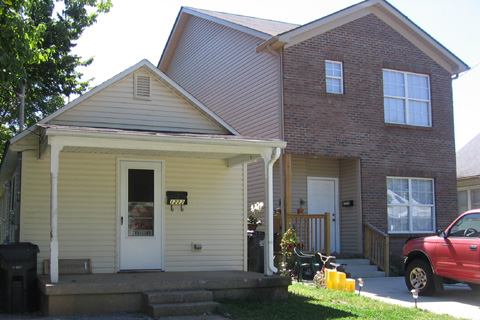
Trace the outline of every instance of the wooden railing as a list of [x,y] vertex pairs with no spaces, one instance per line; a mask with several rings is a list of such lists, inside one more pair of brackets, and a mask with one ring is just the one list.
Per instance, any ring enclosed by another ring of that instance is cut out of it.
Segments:
[[365,246],[364,250],[365,258],[370,260],[374,264],[384,271],[387,277],[389,276],[389,236],[372,225],[368,222],[364,222]]
[[[298,238],[298,244],[303,252],[312,253],[322,252],[328,255],[330,254],[330,213],[323,214],[287,214],[286,219],[286,229],[292,227],[294,228]],[[274,232],[282,233],[282,219],[281,215],[274,215]]]

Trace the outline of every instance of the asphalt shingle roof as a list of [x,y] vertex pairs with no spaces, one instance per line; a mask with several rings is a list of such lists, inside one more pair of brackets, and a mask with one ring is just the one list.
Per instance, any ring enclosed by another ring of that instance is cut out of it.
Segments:
[[274,36],[293,29],[298,27],[301,25],[295,24],[282,22],[258,18],[238,15],[207,10],[188,7],[188,9],[230,22],[234,23],[238,25],[252,29],[269,35]]
[[480,176],[480,159],[479,155],[480,145],[480,134],[467,143],[464,147],[458,151],[456,156],[457,162],[457,177],[458,179],[477,176]]

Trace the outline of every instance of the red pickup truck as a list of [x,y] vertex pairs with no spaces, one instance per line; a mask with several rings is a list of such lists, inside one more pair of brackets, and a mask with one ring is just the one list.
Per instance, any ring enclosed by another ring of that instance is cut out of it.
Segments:
[[480,209],[475,209],[466,212],[459,216],[449,227],[433,236],[409,239],[405,244],[403,250],[406,284],[409,290],[418,289],[420,295],[430,295],[434,293],[443,291],[443,283],[455,283],[459,282],[468,284],[474,291],[480,291]]

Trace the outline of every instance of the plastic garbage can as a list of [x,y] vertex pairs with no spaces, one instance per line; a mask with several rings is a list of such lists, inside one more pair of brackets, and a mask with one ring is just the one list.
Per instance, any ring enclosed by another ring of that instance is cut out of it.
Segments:
[[31,243],[26,242],[22,243],[12,243],[0,245],[0,313],[19,313],[32,312],[38,310],[37,264],[37,254],[39,250],[38,246]]

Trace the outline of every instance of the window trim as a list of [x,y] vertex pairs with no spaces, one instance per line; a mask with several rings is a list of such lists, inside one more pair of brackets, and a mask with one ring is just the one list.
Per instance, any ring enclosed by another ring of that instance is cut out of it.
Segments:
[[[339,61],[331,60],[326,59],[328,60],[325,60],[325,87],[326,93],[333,94],[344,94],[344,82],[343,84],[344,79],[343,62]],[[338,64],[340,65],[340,69],[341,75],[340,77],[331,76],[327,75],[326,66],[327,62],[330,63]],[[341,80],[340,81],[340,92],[336,92],[328,91],[327,79]]]
[[[388,212],[388,206],[396,206],[394,205],[388,204],[388,197],[386,202],[387,206],[387,234],[415,234],[436,233],[436,205],[435,207],[436,200],[435,179],[433,178],[414,177],[392,176],[386,176],[386,191],[388,191],[388,179],[408,179],[409,191],[409,202],[408,206],[409,210],[409,217],[408,226],[409,230],[403,231],[393,231],[389,230],[389,226],[388,219],[389,221]],[[433,201],[432,205],[420,205],[423,206],[428,206],[432,208],[432,230],[418,231],[413,231],[413,217],[411,214],[410,216],[411,208],[415,206],[410,203],[412,198],[411,193],[412,192],[411,183],[412,180],[425,180],[432,181],[432,185]],[[400,206],[406,206],[404,205],[397,205]]]
[[[396,69],[382,68],[382,90],[385,84],[385,80],[383,75],[384,71],[388,71],[393,72],[404,74],[405,97],[391,96],[385,94],[385,90],[383,90],[384,104],[384,119],[385,123],[392,124],[413,126],[422,127],[427,127],[425,128],[433,127],[432,114],[432,98],[431,91],[430,74],[425,74],[405,71],[395,70]],[[427,78],[429,100],[424,100],[416,98],[409,98],[408,91],[408,84],[407,75],[413,75],[425,77]],[[385,98],[396,99],[404,101],[405,109],[405,123],[387,121],[385,118],[385,111],[386,113],[385,104]],[[408,123],[410,122],[409,102],[411,101],[427,102],[428,108],[428,125],[424,125]]]
[[458,200],[458,211],[459,215],[467,211],[477,208],[474,205],[478,204],[476,202],[472,202],[474,201],[472,193],[474,191],[480,190],[480,187],[475,185],[471,185],[473,186],[462,187],[458,187],[457,190],[457,199],[458,197],[458,193],[461,192],[466,192],[467,200],[466,207],[467,205],[467,210],[460,212],[460,203]]

